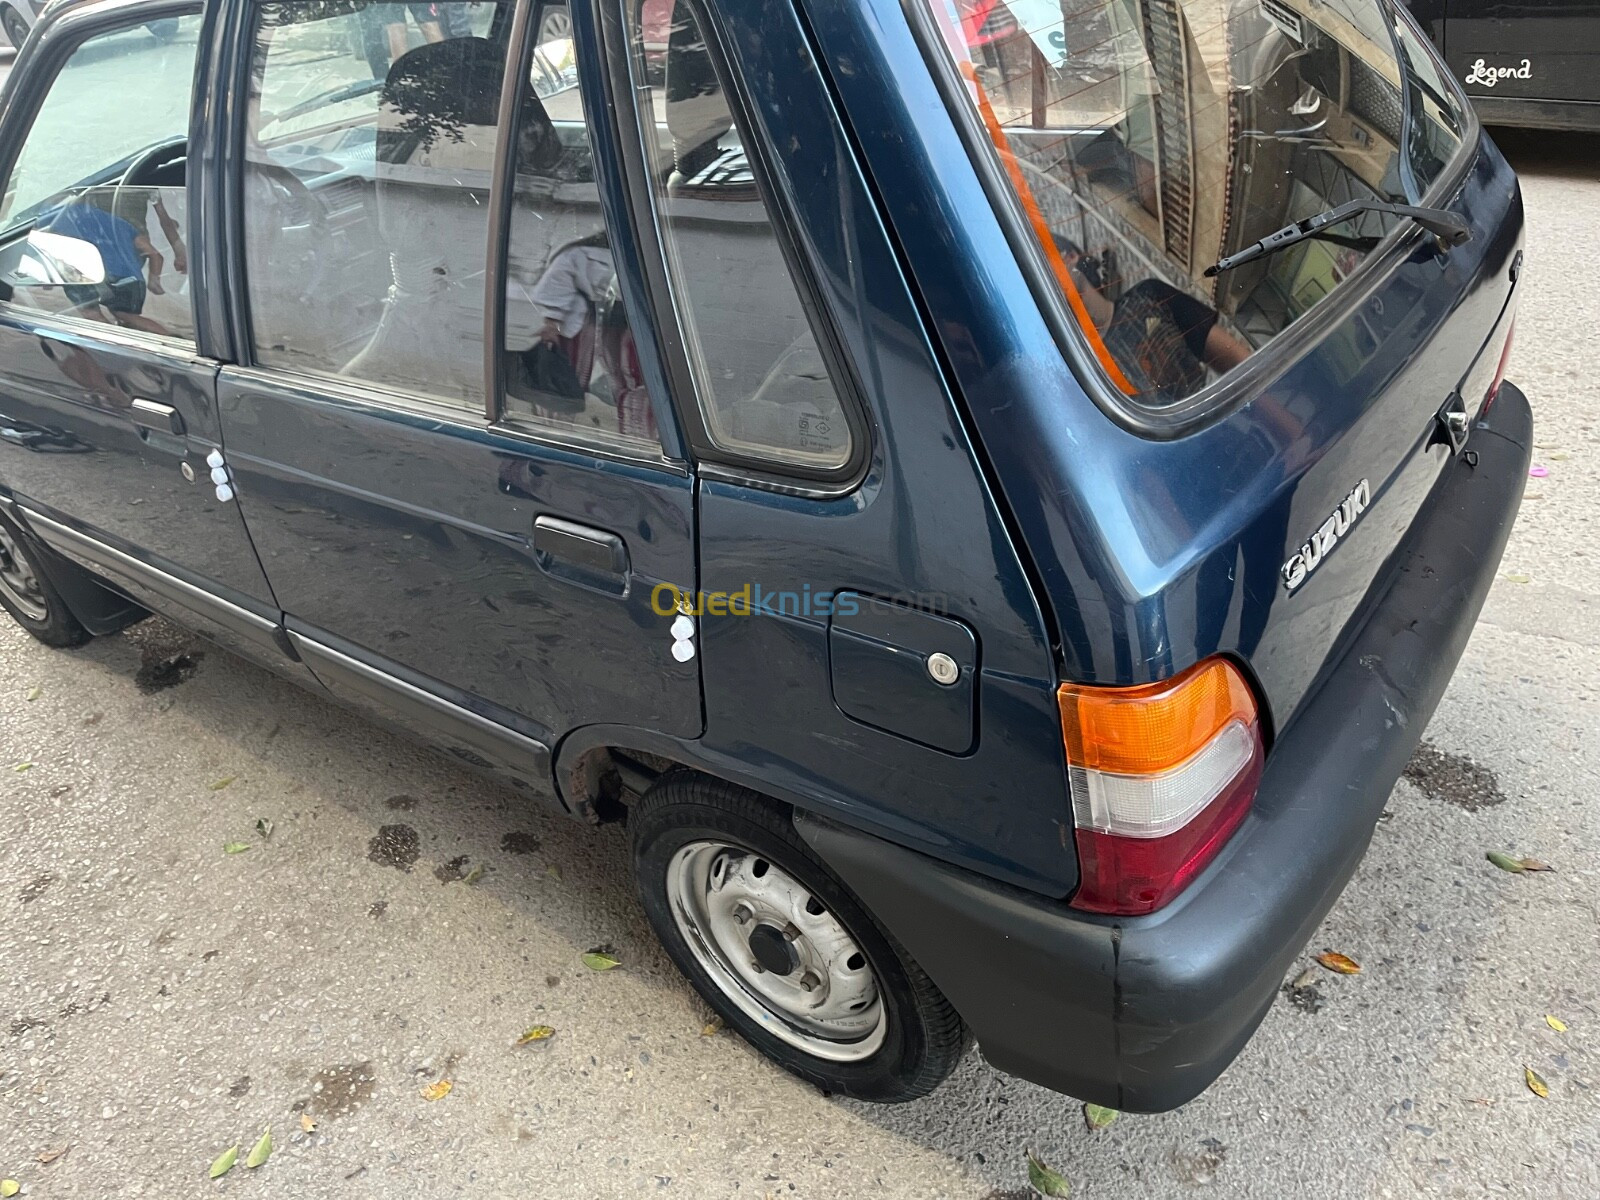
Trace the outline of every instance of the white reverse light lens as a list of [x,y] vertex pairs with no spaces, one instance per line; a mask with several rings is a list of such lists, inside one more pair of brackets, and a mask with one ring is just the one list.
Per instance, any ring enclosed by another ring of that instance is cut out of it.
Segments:
[[1073,767],[1069,774],[1077,827],[1126,837],[1149,838],[1163,837],[1185,826],[1211,803],[1247,768],[1254,754],[1255,738],[1246,723],[1236,720],[1224,726],[1209,743],[1178,766],[1156,774],[1126,775]]

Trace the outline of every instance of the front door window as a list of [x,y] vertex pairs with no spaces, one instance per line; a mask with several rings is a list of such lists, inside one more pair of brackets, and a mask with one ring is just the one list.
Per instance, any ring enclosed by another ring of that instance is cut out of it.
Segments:
[[[35,117],[0,202],[0,241],[9,243],[37,230],[94,246],[103,268],[103,282],[14,287],[9,300],[17,308],[114,324],[139,333],[192,342],[193,332],[186,239],[186,161],[195,55],[202,17],[192,14],[163,27],[159,37],[143,24],[91,36],[75,49],[59,71]],[[118,95],[137,95],[138,103],[115,103]]]

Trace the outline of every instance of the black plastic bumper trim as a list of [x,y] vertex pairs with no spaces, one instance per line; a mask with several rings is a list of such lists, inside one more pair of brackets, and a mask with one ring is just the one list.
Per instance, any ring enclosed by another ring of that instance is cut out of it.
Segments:
[[1270,1007],[1287,970],[1354,873],[1390,793],[1450,680],[1488,592],[1519,506],[1532,446],[1532,415],[1521,391],[1507,383],[1471,436],[1477,466],[1452,462],[1412,531],[1392,583],[1344,657],[1292,719],[1269,756],[1253,812],[1219,857],[1172,906],[1145,918],[1097,918],[809,814],[794,816],[800,833],[919,962],[971,1027],[986,1057],[999,1069],[1068,1094],[1128,1111],[1167,1111],[1196,1096],[1231,1063]]

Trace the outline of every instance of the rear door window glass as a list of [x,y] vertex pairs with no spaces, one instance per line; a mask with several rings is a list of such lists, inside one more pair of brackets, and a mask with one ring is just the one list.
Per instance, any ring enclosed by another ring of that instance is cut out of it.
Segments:
[[502,374],[504,416],[512,422],[650,457],[660,456],[656,419],[643,376],[630,316],[617,282],[611,237],[602,215],[589,127],[579,90],[579,77],[569,15],[564,7],[547,6],[540,15],[527,84],[520,107],[505,278],[505,327]]
[[511,5],[493,0],[332,4],[319,0],[289,0],[259,7],[247,125],[243,200],[248,296],[256,360],[262,366],[346,377],[480,412],[485,408],[483,341],[488,209]]

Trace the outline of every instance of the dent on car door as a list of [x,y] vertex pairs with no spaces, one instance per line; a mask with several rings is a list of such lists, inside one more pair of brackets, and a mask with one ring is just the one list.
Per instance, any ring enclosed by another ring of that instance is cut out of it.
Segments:
[[271,594],[228,488],[212,478],[222,447],[214,394],[217,367],[196,344],[189,271],[187,149],[200,14],[178,17],[168,39],[154,39],[123,11],[85,30],[82,22],[51,25],[19,68],[4,132],[6,154],[13,157],[0,214],[0,257],[11,270],[0,310],[0,483],[39,538],[158,609],[167,609],[232,643],[277,655]]
[[[640,322],[621,286],[601,201],[570,34],[531,47],[503,195],[495,197],[501,83],[510,46],[511,3],[375,5],[343,13],[296,0],[262,9],[251,34],[253,92],[245,109],[242,249],[253,362],[222,372],[223,413],[252,531],[292,631],[318,676],[391,708],[441,699],[544,746],[575,725],[609,721],[691,736],[700,729],[698,663],[673,657],[672,618],[650,608],[655,584],[693,585],[692,479],[683,464],[666,460],[634,333]],[[491,212],[505,211],[507,233],[494,266],[504,300],[485,311]],[[479,739],[460,749],[525,775],[527,744],[513,741],[499,757]],[[484,353],[486,324],[501,346],[492,363]]]

